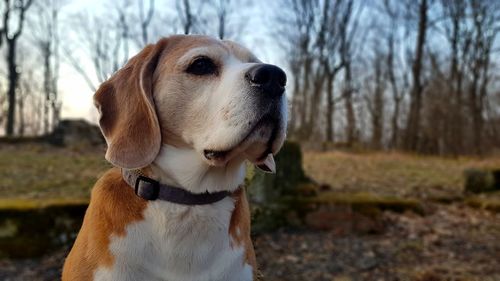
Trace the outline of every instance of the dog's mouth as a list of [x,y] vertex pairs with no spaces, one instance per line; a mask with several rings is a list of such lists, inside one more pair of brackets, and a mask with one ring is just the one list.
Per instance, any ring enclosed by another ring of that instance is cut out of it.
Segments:
[[280,119],[270,115],[265,115],[245,134],[243,134],[242,140],[235,146],[226,150],[216,150],[206,149],[202,151],[205,158],[211,165],[218,166],[224,166],[230,161],[236,158],[247,159],[262,170],[271,173],[275,171],[275,167],[273,155],[279,150],[280,146],[278,139],[283,130],[280,126]]

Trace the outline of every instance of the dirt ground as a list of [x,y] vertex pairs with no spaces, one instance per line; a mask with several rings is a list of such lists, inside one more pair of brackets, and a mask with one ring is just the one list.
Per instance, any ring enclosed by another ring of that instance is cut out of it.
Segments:
[[471,209],[461,206],[445,206],[436,210],[434,214],[423,217],[415,214],[397,214],[388,212],[384,213],[385,232],[379,235],[362,235],[340,236],[327,232],[280,232],[261,236],[256,239],[256,246],[259,259],[266,280],[413,280],[423,281],[444,280],[500,280],[500,215]]
[[[383,215],[385,232],[375,235],[358,235],[340,236],[335,233],[305,230],[284,230],[255,237],[254,241],[258,260],[264,280],[274,281],[283,280],[297,281],[310,280],[334,280],[341,281],[368,280],[412,280],[419,281],[464,280],[490,281],[500,280],[500,215],[459,205],[441,205],[431,214],[424,216],[411,213],[399,214],[386,211]],[[22,260],[0,260],[0,280],[11,281],[42,281],[57,280],[67,248],[42,259]]]

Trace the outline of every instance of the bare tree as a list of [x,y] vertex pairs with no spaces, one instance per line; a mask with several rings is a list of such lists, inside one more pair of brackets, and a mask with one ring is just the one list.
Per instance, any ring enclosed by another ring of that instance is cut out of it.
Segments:
[[375,56],[372,61],[373,65],[373,75],[369,76],[368,79],[374,81],[365,83],[369,85],[373,84],[373,87],[367,86],[368,94],[365,98],[371,120],[371,127],[372,131],[371,136],[371,146],[375,149],[381,149],[382,147],[384,120],[384,106],[385,102],[384,97],[385,88],[384,69],[384,56],[380,47],[380,43],[376,41],[374,46]]
[[353,102],[354,89],[352,73],[352,66],[354,55],[353,38],[356,33],[357,23],[357,19],[353,20],[353,1],[349,0],[347,4],[345,11],[342,16],[339,27],[340,37],[340,50],[339,50],[344,69],[344,85],[343,94],[346,118],[346,141],[349,146],[353,144],[357,141],[356,118]]
[[450,46],[450,61],[447,82],[447,92],[450,99],[450,110],[447,118],[449,119],[450,125],[445,132],[445,141],[453,154],[457,155],[464,150],[464,130],[465,124],[463,106],[464,101],[463,96],[464,65],[463,58],[460,54],[460,52],[468,53],[471,46],[470,33],[467,26],[468,20],[466,16],[467,8],[467,4],[465,0],[455,0],[457,1],[441,0],[441,6],[444,20],[442,24],[444,28],[444,34]]
[[381,15],[384,19],[388,18],[387,26],[385,29],[381,29],[381,36],[385,42],[386,49],[385,58],[385,67],[384,75],[391,93],[393,109],[390,120],[391,134],[388,146],[394,149],[400,147],[400,141],[401,137],[400,132],[400,121],[402,113],[402,102],[405,94],[409,87],[406,70],[404,65],[398,58],[401,52],[398,40],[398,35],[400,31],[399,26],[402,17],[402,13],[405,8],[400,1],[384,0],[381,9]]
[[217,34],[220,39],[224,39],[226,37],[227,27],[228,15],[231,11],[231,0],[214,0],[211,4],[211,5],[215,11],[216,16],[218,20],[218,23]]
[[412,88],[410,92],[410,106],[407,121],[405,140],[405,147],[407,150],[416,151],[418,147],[419,134],[421,122],[422,95],[424,89],[422,80],[424,53],[424,49],[428,28],[428,17],[429,5],[428,0],[419,0],[416,4],[418,11],[418,21],[417,38],[415,46],[414,56],[412,66]]
[[277,21],[283,24],[279,27],[276,35],[280,38],[284,48],[287,52],[290,59],[288,63],[294,75],[294,79],[292,103],[292,117],[289,130],[291,135],[295,135],[299,138],[304,138],[308,136],[305,130],[308,123],[308,111],[310,107],[309,95],[312,69],[314,62],[314,31],[318,16],[319,0],[309,1],[294,0],[285,7],[284,14],[277,15]]
[[493,45],[500,29],[500,25],[498,24],[500,13],[498,3],[486,1],[470,0],[470,7],[473,26],[473,39],[471,51],[468,57],[468,63],[472,81],[469,88],[469,109],[472,116],[473,143],[474,149],[476,154],[483,154],[483,149],[482,145],[483,141],[484,115],[486,98],[488,94],[488,85],[490,81],[490,73]]
[[[128,60],[130,51],[129,46],[131,39],[131,26],[130,22],[131,18],[129,14],[131,7],[131,2],[125,2],[121,5],[113,6],[108,12],[101,16],[95,15],[90,16],[88,13],[79,13],[73,16],[73,42],[78,42],[77,46],[66,44],[63,48],[63,53],[66,60],[84,79],[91,90],[95,91],[98,84],[104,82]],[[75,53],[86,56],[89,60],[93,68],[93,74],[89,72],[88,68],[82,65],[81,61],[75,57]]]
[[9,0],[4,0],[3,26],[1,30],[0,43],[6,43],[7,49],[6,59],[8,74],[8,88],[7,92],[8,100],[8,111],[6,125],[6,135],[11,137],[14,133],[16,104],[16,92],[20,75],[17,68],[17,59],[16,61],[17,45],[18,41],[22,33],[26,17],[26,13],[32,3],[32,0],[19,0],[12,2]]
[[343,96],[336,98],[334,96],[334,85],[336,76],[345,67],[345,61],[341,59],[340,48],[343,46],[339,43],[341,40],[343,23],[341,22],[343,14],[350,13],[349,7],[352,3],[345,1],[336,1],[332,7],[328,6],[329,1],[325,1],[323,8],[323,15],[321,29],[319,30],[325,32],[320,34],[317,45],[320,47],[320,52],[323,56],[320,56],[320,63],[323,68],[324,76],[322,79],[326,85],[326,104],[325,117],[326,121],[325,132],[326,139],[329,143],[334,141],[334,126],[333,119],[334,117],[335,103],[341,100]]
[[39,49],[42,60],[43,70],[43,90],[44,94],[43,115],[43,133],[48,134],[58,122],[61,104],[59,98],[58,82],[60,63],[60,55],[59,51],[60,39],[59,22],[60,24],[60,11],[64,4],[61,0],[38,0],[34,5],[35,11],[34,15],[28,22],[35,46]]
[[25,132],[31,135],[37,135],[42,133],[42,124],[40,121],[43,114],[43,107],[45,100],[43,96],[39,96],[38,93],[40,93],[35,73],[35,69],[27,69],[25,74],[21,77],[20,82],[19,90],[20,94],[20,101],[22,98],[24,105],[22,106],[26,108],[26,112],[24,112],[20,109],[19,111],[25,120],[24,129]]
[[144,3],[147,1],[139,0],[137,1],[139,8],[140,33],[142,41],[140,46],[142,47],[148,44],[149,42],[149,35],[148,29],[152,21],[155,10],[155,4],[154,0],[150,0],[147,12],[145,12],[145,10]]
[[198,24],[200,20],[200,16],[202,13],[202,9],[204,5],[204,1],[192,0],[176,0],[176,8],[177,12],[182,28],[184,34],[190,34],[197,31]]
[[20,79],[18,90],[17,100],[18,108],[17,112],[18,118],[17,134],[20,136],[24,136],[28,132],[32,134],[38,133],[35,128],[29,128],[32,127],[36,127],[36,124],[40,123],[40,119],[37,119],[38,116],[33,116],[40,112],[42,112],[36,109],[39,109],[28,102],[34,100],[37,98],[34,91],[32,86],[34,79],[34,69],[28,69]]
[[[290,44],[283,47],[288,51],[289,65],[294,75],[294,91],[292,99],[292,116],[290,127],[290,133],[300,139],[312,139],[322,132],[319,120],[325,120],[324,135],[328,141],[333,141],[334,131],[333,117],[335,108],[335,103],[343,99],[350,110],[348,114],[348,123],[352,129],[350,136],[350,143],[353,142],[356,128],[356,124],[352,93],[353,93],[352,78],[352,61],[357,48],[352,46],[358,27],[358,18],[362,5],[355,7],[354,0],[320,1],[301,1],[297,0],[289,3],[283,15],[278,16],[278,20],[282,26],[279,37],[281,42],[283,38]],[[341,95],[337,99],[334,95],[336,76],[343,71],[347,81]],[[326,103],[326,109],[323,114],[321,109]]]

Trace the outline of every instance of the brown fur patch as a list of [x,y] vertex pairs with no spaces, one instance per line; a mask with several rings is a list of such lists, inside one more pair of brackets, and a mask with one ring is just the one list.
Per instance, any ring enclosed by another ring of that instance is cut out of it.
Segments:
[[234,246],[240,247],[243,246],[245,250],[245,262],[252,266],[255,275],[257,268],[256,259],[252,241],[250,235],[250,221],[251,219],[249,206],[244,188],[240,187],[232,196],[235,201],[235,207],[232,214],[229,229],[229,233],[232,238],[234,242]]
[[92,192],[91,201],[84,218],[83,224],[78,236],[72,249],[65,262],[62,275],[62,281],[85,281],[92,280],[94,272],[99,266],[110,267],[113,265],[114,259],[109,250],[109,245],[111,236],[125,236],[126,226],[132,223],[143,219],[143,212],[146,207],[147,202],[135,195],[132,189],[123,179],[119,169],[113,168],[106,173],[95,185]]

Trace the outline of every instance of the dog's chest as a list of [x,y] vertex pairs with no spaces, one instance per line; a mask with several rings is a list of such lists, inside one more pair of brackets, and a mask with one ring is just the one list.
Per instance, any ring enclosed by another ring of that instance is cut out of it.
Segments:
[[234,204],[230,197],[211,205],[190,207],[163,202],[150,202],[144,213],[144,220],[127,226],[126,236],[112,237],[109,247],[115,261],[111,268],[102,267],[97,269],[94,275],[94,280],[166,280],[170,281],[185,280],[195,281],[222,280],[252,280],[252,268],[245,261],[244,247],[231,246],[231,239],[228,230]]

